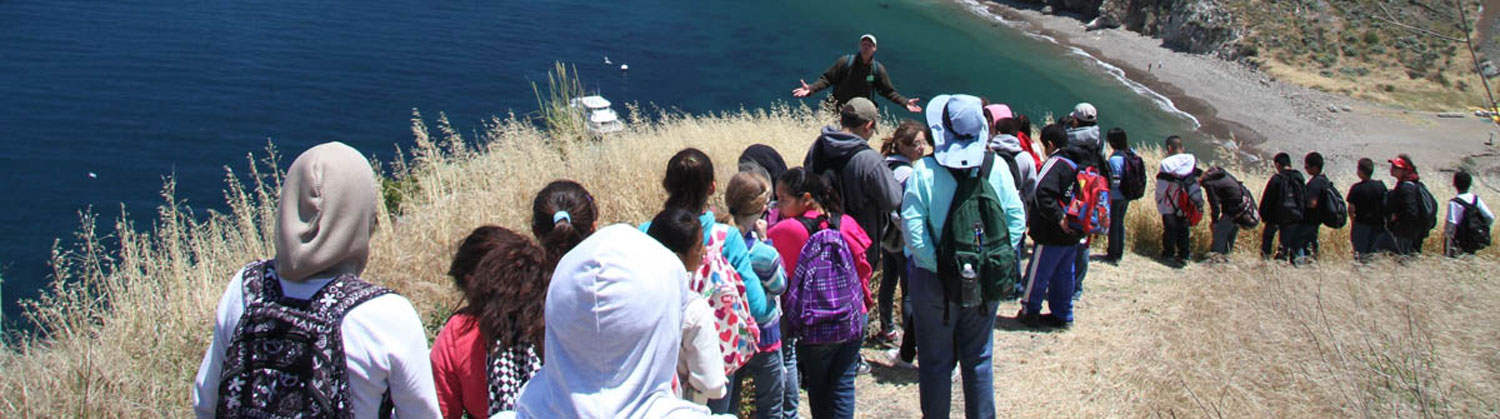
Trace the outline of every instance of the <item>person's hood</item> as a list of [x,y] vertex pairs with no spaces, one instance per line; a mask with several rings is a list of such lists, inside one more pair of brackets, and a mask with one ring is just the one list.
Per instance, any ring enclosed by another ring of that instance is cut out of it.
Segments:
[[1221,167],[1216,166],[1206,171],[1203,178],[1203,182],[1211,182],[1220,180],[1228,176],[1228,172]]
[[823,128],[818,139],[813,146],[811,157],[813,162],[829,162],[846,161],[858,152],[869,149],[869,144],[867,140],[854,134],[845,132],[834,126],[828,126]]
[[286,172],[276,217],[276,269],[283,280],[302,281],[316,274],[361,274],[368,260],[370,236],[374,228],[377,206],[377,196],[375,176],[369,162],[355,149],[339,142],[329,142],[314,147],[299,155]]
[[1011,153],[1018,153],[1023,151],[1019,137],[1008,134],[999,134],[992,137],[989,141],[988,147],[991,151]]
[[678,258],[652,238],[627,225],[614,225],[599,230],[561,258],[549,284],[545,311],[546,321],[545,366],[522,389],[516,402],[518,418],[603,417],[653,418],[668,417],[707,417],[708,409],[677,398],[671,388],[681,344],[682,304],[663,304],[664,301],[683,301],[687,274]]
[[774,148],[764,144],[755,144],[746,148],[738,158],[738,162],[742,164],[749,163],[753,163],[763,169],[770,178],[769,180],[774,183],[788,168],[784,159]]
[[1193,174],[1196,169],[1197,160],[1192,154],[1179,154],[1162,159],[1160,166],[1160,172],[1172,175],[1178,177],[1185,177]]

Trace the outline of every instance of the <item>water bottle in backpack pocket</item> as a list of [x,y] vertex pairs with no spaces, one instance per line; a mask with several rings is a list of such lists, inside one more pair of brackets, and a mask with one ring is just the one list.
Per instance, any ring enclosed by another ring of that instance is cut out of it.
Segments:
[[966,308],[978,306],[986,301],[996,301],[1012,295],[1018,278],[1015,249],[1011,245],[1008,225],[995,188],[989,182],[989,174],[994,162],[994,156],[988,153],[977,173],[972,169],[948,169],[956,183],[953,199],[944,225],[939,233],[936,250],[938,277],[943,284],[946,300]]

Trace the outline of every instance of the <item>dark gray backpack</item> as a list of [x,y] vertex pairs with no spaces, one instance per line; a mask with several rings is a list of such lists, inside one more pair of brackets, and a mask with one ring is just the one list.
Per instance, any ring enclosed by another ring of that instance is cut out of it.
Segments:
[[222,418],[308,417],[313,418],[352,417],[345,355],[342,346],[341,325],[345,315],[359,304],[394,291],[365,282],[350,274],[342,275],[331,281],[306,301],[284,296],[272,261],[258,261],[244,268],[243,289],[245,308],[224,357],[216,416]]

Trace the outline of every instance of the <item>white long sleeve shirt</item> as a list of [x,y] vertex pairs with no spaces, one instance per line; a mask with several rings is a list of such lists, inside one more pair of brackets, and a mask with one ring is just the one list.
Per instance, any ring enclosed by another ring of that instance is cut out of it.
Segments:
[[[376,417],[384,394],[389,387],[397,416],[405,418],[437,418],[441,416],[435,390],[426,337],[420,318],[409,301],[401,296],[393,293],[377,297],[355,307],[346,314],[341,329],[354,417]],[[213,418],[217,407],[224,356],[245,308],[243,289],[244,270],[240,270],[231,280],[219,302],[212,343],[205,354],[197,375],[192,399],[197,418]],[[310,278],[299,282],[281,280],[284,296],[307,300],[334,278]]]

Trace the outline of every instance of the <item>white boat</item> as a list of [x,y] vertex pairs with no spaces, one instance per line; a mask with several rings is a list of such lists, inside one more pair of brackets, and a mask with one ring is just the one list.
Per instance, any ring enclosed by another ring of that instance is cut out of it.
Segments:
[[611,107],[611,103],[601,96],[595,95],[570,100],[570,107],[582,110],[585,114],[587,121],[587,129],[591,132],[597,134],[604,134],[624,130],[624,123],[620,120],[618,115]]

